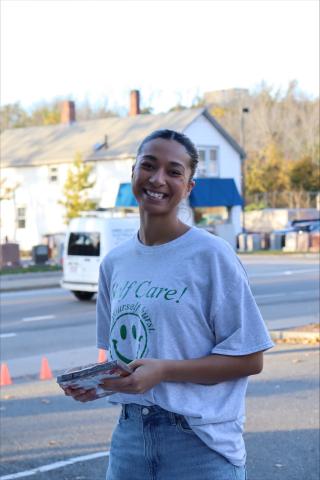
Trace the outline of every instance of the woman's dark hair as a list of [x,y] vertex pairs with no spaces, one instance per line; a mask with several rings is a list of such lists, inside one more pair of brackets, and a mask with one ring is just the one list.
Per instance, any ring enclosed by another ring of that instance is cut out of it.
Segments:
[[199,156],[196,147],[188,137],[182,133],[173,130],[165,129],[160,129],[162,130],[157,130],[153,132],[144,139],[140,145],[137,152],[138,157],[141,153],[144,146],[149,142],[158,138],[177,141],[179,143],[184,146],[187,152],[190,157],[191,163],[190,165],[191,169],[191,178],[194,176],[197,166],[199,160]]

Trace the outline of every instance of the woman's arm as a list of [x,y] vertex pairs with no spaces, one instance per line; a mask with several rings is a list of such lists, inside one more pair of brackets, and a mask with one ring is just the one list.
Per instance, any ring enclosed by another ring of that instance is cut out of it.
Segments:
[[[203,384],[214,384],[238,378],[261,373],[263,366],[263,352],[259,352],[248,355],[240,356],[211,355],[197,359],[187,360],[162,360],[163,376],[163,381],[174,382],[187,382]],[[137,366],[144,360],[135,360],[131,366]]]
[[[130,365],[134,371],[132,374],[126,377],[105,379],[101,386],[107,389],[117,392],[135,394],[140,394],[145,392],[161,382],[186,382],[209,385],[216,384],[222,382],[260,373],[263,367],[263,352],[257,352],[249,355],[239,356],[211,355],[197,359],[187,360],[177,360],[141,359],[133,361]],[[71,389],[69,388],[65,390],[66,395],[70,395],[76,400],[84,402],[92,400],[96,398],[94,389],[87,393],[82,389]]]
[[127,377],[118,379],[106,379],[102,386],[117,392],[139,394],[143,393],[150,389],[161,382],[186,382],[210,385],[251,375],[260,373],[263,366],[263,352],[257,352],[249,355],[237,356],[211,355],[197,359],[187,360],[174,360],[140,359],[133,361],[130,365],[135,371]]

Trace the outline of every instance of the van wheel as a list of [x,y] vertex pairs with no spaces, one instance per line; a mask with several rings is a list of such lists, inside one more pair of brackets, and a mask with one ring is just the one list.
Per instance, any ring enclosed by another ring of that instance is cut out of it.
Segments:
[[72,291],[72,292],[78,300],[85,301],[91,300],[94,295],[94,292],[78,291]]

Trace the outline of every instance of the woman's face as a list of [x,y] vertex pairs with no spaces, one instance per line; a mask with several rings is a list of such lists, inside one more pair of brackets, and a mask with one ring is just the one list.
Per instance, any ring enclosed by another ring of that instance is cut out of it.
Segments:
[[141,209],[146,212],[157,215],[164,215],[173,212],[175,213],[179,204],[183,198],[187,197],[194,185],[194,181],[190,180],[191,173],[190,158],[184,146],[174,140],[169,140],[158,138],[145,144],[133,168],[132,181],[132,186],[133,192]]

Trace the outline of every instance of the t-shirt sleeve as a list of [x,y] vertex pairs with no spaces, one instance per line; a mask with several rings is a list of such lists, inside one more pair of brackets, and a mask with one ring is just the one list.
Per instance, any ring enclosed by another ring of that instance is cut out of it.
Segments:
[[108,276],[106,266],[106,262],[105,260],[101,263],[99,272],[98,293],[96,307],[96,325],[97,347],[99,348],[109,350],[109,332],[111,312],[110,295]]
[[273,348],[273,344],[264,321],[251,291],[245,271],[240,263],[236,262],[234,269],[234,278],[225,292],[212,320],[215,338],[215,345],[211,352],[212,354],[235,355],[245,355]]

